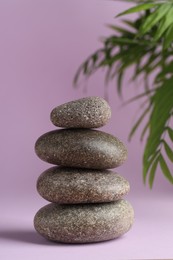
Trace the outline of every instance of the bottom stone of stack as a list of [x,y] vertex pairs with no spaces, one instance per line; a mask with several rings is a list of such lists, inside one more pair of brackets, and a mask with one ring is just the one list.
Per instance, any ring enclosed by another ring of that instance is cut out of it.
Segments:
[[44,237],[50,240],[58,242],[69,243],[87,243],[103,241],[110,240],[118,237],[122,235],[128,231],[131,227],[133,223],[134,217],[134,212],[132,207],[128,201],[124,200],[119,200],[115,202],[92,204],[84,204],[62,205],[51,203],[45,206],[39,210],[35,216],[34,220],[34,224],[36,231]]

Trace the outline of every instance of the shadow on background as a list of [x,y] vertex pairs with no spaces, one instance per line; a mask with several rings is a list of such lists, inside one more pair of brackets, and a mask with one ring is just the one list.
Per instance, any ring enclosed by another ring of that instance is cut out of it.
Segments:
[[[8,240],[9,242],[13,242],[26,243],[39,245],[56,246],[74,246],[84,246],[90,245],[90,246],[95,244],[98,243],[98,242],[92,243],[83,244],[81,243],[77,243],[73,244],[69,243],[70,244],[64,243],[59,243],[52,241],[50,241],[42,237],[33,230],[6,230],[8,231],[3,230],[5,231],[0,231],[0,240]],[[109,243],[113,243],[114,240],[103,241],[100,243],[100,241],[99,244],[100,244],[105,243],[103,244]],[[117,239],[120,240],[123,238],[121,237]]]
[[62,246],[66,244],[60,244],[53,242],[50,241],[43,238],[39,235],[33,230],[6,230],[8,231],[3,230],[5,231],[0,231],[0,240],[8,240],[9,242],[11,241],[23,243],[29,243],[33,244],[42,245],[56,246],[60,245]]

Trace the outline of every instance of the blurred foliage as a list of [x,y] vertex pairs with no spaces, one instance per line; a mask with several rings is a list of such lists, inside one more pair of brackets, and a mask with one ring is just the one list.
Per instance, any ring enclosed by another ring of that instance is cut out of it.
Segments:
[[143,88],[143,93],[131,99],[129,102],[140,99],[144,99],[142,106],[143,112],[132,129],[129,135],[129,141],[132,137],[144,119],[148,121],[141,132],[141,140],[147,135],[143,158],[143,178],[145,183],[148,177],[150,188],[152,188],[156,171],[159,165],[165,177],[173,184],[173,176],[170,169],[170,164],[172,167],[173,159],[173,130],[171,126],[171,120],[173,113],[173,0],[162,1],[130,0],[125,2],[134,2],[135,6],[119,14],[118,17],[134,13],[138,13],[138,18],[129,20],[125,19],[121,19],[121,25],[107,25],[112,31],[111,37],[102,38],[102,47],[92,54],[82,63],[77,72],[74,79],[76,85],[81,75],[88,77],[97,71],[102,68],[106,69],[105,81],[107,84],[111,81],[116,80],[117,91],[120,96],[122,95],[123,80],[125,72],[132,67],[133,73],[131,79],[134,81],[142,77],[144,84],[139,85]]

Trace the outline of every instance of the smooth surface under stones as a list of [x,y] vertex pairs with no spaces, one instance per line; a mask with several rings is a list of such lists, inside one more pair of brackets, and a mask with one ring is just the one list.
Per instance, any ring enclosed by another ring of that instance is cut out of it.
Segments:
[[36,153],[40,159],[52,164],[59,165],[48,169],[41,174],[37,182],[37,189],[39,194],[45,199],[52,202],[38,211],[34,219],[34,224],[36,231],[46,238],[57,242],[72,243],[86,243],[103,241],[113,239],[122,235],[128,231],[133,223],[134,215],[132,206],[126,201],[121,198],[128,193],[130,189],[128,181],[116,173],[107,169],[115,168],[123,164],[127,157],[127,150],[122,142],[117,138],[105,132],[89,129],[101,127],[107,123],[111,115],[111,111],[109,106],[106,101],[98,97],[89,97],[66,103],[55,108],[51,113],[51,120],[54,125],[70,129],[55,130],[44,134],[36,141],[35,148]]
[[52,123],[56,126],[68,128],[97,128],[106,125],[106,124],[109,120],[111,116],[111,111],[110,107],[107,102],[103,99],[99,97],[91,97],[87,98],[84,98],[74,101],[69,102],[65,104],[59,106],[53,109],[51,113],[51,119]]

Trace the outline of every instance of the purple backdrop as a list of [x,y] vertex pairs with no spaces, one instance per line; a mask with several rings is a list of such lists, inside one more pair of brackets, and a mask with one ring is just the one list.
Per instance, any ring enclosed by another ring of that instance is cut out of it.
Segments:
[[[172,187],[165,179],[159,169],[153,191],[142,185],[142,153],[144,145],[139,142],[139,134],[136,135],[130,144],[127,140],[128,134],[135,120],[139,114],[137,112],[139,103],[134,103],[127,107],[121,107],[122,101],[117,97],[115,83],[110,84],[108,91],[109,101],[112,108],[112,118],[109,124],[102,129],[119,137],[128,146],[129,156],[127,162],[115,171],[126,177],[131,184],[131,191],[128,197],[134,206],[136,214],[136,223],[131,232],[121,239],[112,242],[87,246],[73,246],[51,245],[37,236],[33,230],[32,223],[33,216],[38,209],[47,202],[40,198],[36,191],[35,185],[37,178],[42,171],[51,166],[38,159],[34,153],[34,144],[37,138],[45,132],[55,128],[49,120],[49,115],[52,108],[64,102],[86,96],[105,96],[104,80],[104,70],[93,77],[86,83],[84,81],[78,89],[73,89],[72,80],[77,68],[86,57],[100,46],[99,37],[112,33],[104,25],[108,23],[115,23],[114,15],[128,7],[128,4],[111,1],[92,0],[88,1],[76,0],[71,1],[59,0],[0,0],[0,90],[1,100],[0,104],[1,122],[1,159],[0,170],[1,174],[0,189],[1,210],[0,221],[0,237],[4,250],[0,250],[0,254],[10,260],[12,254],[14,259],[28,255],[28,260],[33,252],[33,256],[39,256],[41,247],[42,259],[52,254],[52,260],[57,255],[62,259],[84,259],[88,251],[92,260],[95,256],[101,259],[121,259],[167,258],[171,257],[171,246],[170,241],[172,237],[170,225],[172,225],[173,213],[170,209],[172,192]],[[140,86],[129,84],[127,75],[124,85],[124,98],[128,98],[140,92]],[[151,246],[154,239],[157,245],[155,249]],[[10,248],[10,252],[6,249]]]

